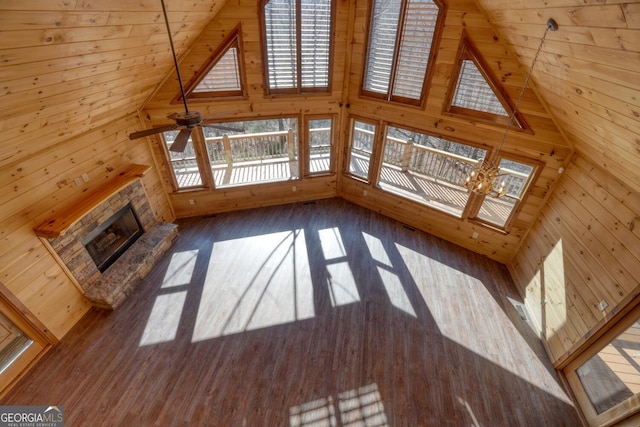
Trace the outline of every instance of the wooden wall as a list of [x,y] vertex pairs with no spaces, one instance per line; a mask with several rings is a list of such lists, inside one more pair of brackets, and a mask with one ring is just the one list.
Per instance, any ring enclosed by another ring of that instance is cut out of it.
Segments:
[[[521,249],[508,266],[525,300],[529,313],[533,315],[552,359],[557,364],[561,363],[640,292],[640,194],[583,156],[578,156],[565,172],[548,204],[540,215]],[[602,313],[598,308],[598,304],[604,300],[609,307]]]
[[[85,194],[117,174],[132,163],[150,164],[153,160],[150,156],[146,142],[130,143],[126,135],[139,125],[138,119],[134,116],[121,119],[90,131],[0,169],[0,205],[0,279],[7,289],[21,301],[41,323],[57,337],[61,338],[88,309],[89,305],[58,263],[35,234],[33,228],[55,212],[81,198]],[[158,218],[172,219],[172,212],[163,192],[157,172],[151,171],[142,179],[154,210]],[[77,187],[73,180],[86,173],[90,180]]]
[[640,189],[640,98],[640,3],[620,1],[544,0],[476,0],[486,11],[490,20],[524,66],[530,63],[544,30],[546,20],[550,17],[555,19],[559,25],[558,31],[549,33],[544,51],[534,72],[533,79],[557,122],[578,152],[616,177],[624,181],[638,193]]
[[[238,100],[203,101],[197,100],[189,101],[189,108],[199,112],[205,117],[225,112],[221,120],[229,121],[270,117],[297,116],[301,136],[304,116],[318,114],[335,114],[334,126],[341,127],[341,105],[344,81],[343,77],[346,57],[349,1],[337,1],[336,24],[334,28],[332,88],[331,93],[306,96],[265,96],[263,73],[263,62],[258,14],[260,2],[255,0],[228,1],[214,20],[210,22],[180,64],[183,81],[187,82],[193,77],[210,55],[218,49],[226,36],[240,25],[246,84],[246,98]],[[209,189],[197,191],[177,192],[170,195],[177,217],[193,216],[260,206],[331,197],[336,195],[336,175],[323,177],[305,178],[295,181],[227,188],[213,191]],[[173,102],[180,91],[175,73],[170,75],[143,109],[150,127],[170,123],[166,116],[171,113],[184,110],[182,104]],[[162,150],[160,137],[152,137],[155,155],[161,162],[165,155]],[[165,165],[163,171],[166,188],[171,188]]]
[[[154,164],[147,141],[130,142],[127,135],[141,126],[137,111],[171,68],[168,41],[164,28],[160,3],[117,1],[33,1],[27,2],[8,0],[0,2],[0,147],[0,282],[47,334],[53,341],[65,335],[88,309],[89,305],[33,231],[33,227],[66,204],[82,198],[84,194],[109,179],[131,163]],[[176,43],[181,53],[217,9],[210,1],[167,0],[170,20],[174,25]],[[158,218],[172,219],[173,215],[156,170],[148,173],[143,182]],[[87,173],[90,180],[77,187],[73,180]]]
[[[505,145],[505,151],[540,161],[545,165],[517,219],[511,233],[507,235],[447,215],[416,203],[395,197],[342,175],[349,115],[387,121],[458,140],[482,144],[490,148],[498,144],[505,127],[480,123],[443,114],[444,102],[464,29],[495,74],[504,81],[505,89],[512,99],[516,99],[524,80],[516,61],[510,57],[504,45],[487,20],[471,0],[454,0],[449,2],[442,40],[434,66],[435,72],[425,109],[409,107],[364,99],[358,96],[362,69],[368,2],[337,1],[332,92],[327,95],[276,97],[265,96],[258,10],[259,2],[255,0],[241,0],[228,3],[195,42],[180,65],[185,82],[189,80],[228,34],[240,24],[242,29],[243,47],[248,90],[246,99],[236,100],[190,102],[190,108],[201,112],[205,116],[226,112],[225,121],[260,116],[322,114],[331,113],[339,116],[339,169],[336,177],[305,179],[295,183],[298,192],[292,195],[291,184],[262,185],[213,191],[209,190],[173,193],[171,197],[177,216],[189,216],[262,205],[338,195],[503,262],[512,256],[559,176],[557,170],[568,162],[573,151],[567,144],[534,92],[527,90],[520,109],[534,133],[512,132]],[[180,104],[170,104],[179,92],[176,78],[171,75],[143,109],[150,127],[170,123],[165,116],[182,108]],[[153,137],[156,157],[163,158],[158,139]],[[474,232],[480,233],[479,239],[470,239]],[[362,195],[366,187],[368,195],[365,199]],[[165,183],[170,186],[165,170]]]
[[[424,110],[365,99],[358,97],[362,74],[365,34],[360,30],[354,32],[352,47],[353,51],[348,95],[349,113],[368,118],[410,127],[458,141],[480,144],[490,149],[498,144],[504,132],[504,126],[496,126],[442,114],[461,39],[464,30],[493,73],[502,83],[508,95],[515,102],[524,81],[524,76],[515,60],[489,22],[472,1],[457,0],[447,2],[446,21],[435,63],[435,71],[428,94]],[[499,261],[506,262],[512,257],[559,176],[558,169],[569,161],[573,152],[562,136],[534,91],[529,88],[525,93],[520,109],[534,134],[511,131],[502,151],[542,161],[544,165],[540,175],[508,235],[452,217],[443,213],[386,193],[374,187],[346,178],[340,178],[340,193],[342,197],[390,216]],[[357,3],[355,29],[365,28],[368,15],[366,3]],[[471,238],[474,232],[480,233],[478,239]],[[366,188],[368,195],[363,197]]]

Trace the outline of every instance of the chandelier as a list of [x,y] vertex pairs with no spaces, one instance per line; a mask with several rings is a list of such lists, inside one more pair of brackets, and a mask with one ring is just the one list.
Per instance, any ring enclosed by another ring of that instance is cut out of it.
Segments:
[[551,18],[547,20],[546,28],[527,74],[523,85],[519,94],[514,108],[509,117],[505,131],[499,144],[491,159],[486,158],[467,175],[462,184],[470,191],[480,195],[498,198],[502,197],[507,193],[506,184],[506,180],[498,180],[507,174],[500,174],[500,167],[496,163],[501,149],[506,139],[508,133],[514,121],[521,100],[530,79],[535,64],[541,51],[545,39],[549,31],[556,31],[558,27],[556,22]]

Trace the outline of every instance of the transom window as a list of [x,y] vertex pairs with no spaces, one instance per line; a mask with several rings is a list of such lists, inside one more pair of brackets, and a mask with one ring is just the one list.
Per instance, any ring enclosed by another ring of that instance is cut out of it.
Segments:
[[439,27],[440,13],[440,6],[432,0],[374,0],[370,19],[367,50],[362,89],[362,95],[416,105],[420,105],[423,99],[430,69],[429,65],[433,52],[433,44]]
[[332,25],[332,0],[270,0],[263,3],[263,16],[264,46],[266,54],[266,82],[267,92],[271,94],[288,94],[297,93],[328,92],[330,84]]
[[[463,37],[452,81],[452,85],[449,89],[450,94],[445,107],[446,112],[477,120],[481,120],[496,124],[506,125],[514,111],[511,103],[504,90],[494,77],[480,56],[467,38]],[[516,113],[513,122],[514,128],[524,130],[527,126],[521,114]]]
[[[239,27],[224,41],[219,49],[211,55],[207,61],[195,75],[193,79],[186,84],[186,92],[188,100],[212,100],[218,98],[240,97],[244,96],[244,78],[242,60],[242,53],[241,32]],[[180,95],[175,102],[181,101]]]

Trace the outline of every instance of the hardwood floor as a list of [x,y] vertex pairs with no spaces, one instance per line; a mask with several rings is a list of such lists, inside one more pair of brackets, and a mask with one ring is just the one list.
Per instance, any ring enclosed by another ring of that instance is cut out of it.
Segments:
[[64,405],[67,426],[123,425],[191,426],[573,426],[581,424],[538,340],[517,313],[511,301],[519,299],[504,266],[337,198],[309,203],[266,208],[181,221],[179,240],[117,312],[92,311],[2,400],[2,405]]

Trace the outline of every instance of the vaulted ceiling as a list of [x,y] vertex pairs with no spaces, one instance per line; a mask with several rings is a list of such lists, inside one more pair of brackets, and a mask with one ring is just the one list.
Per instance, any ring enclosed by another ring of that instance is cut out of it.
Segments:
[[[172,63],[159,1],[97,0],[3,0],[0,4],[0,128],[3,132],[0,155],[0,167],[8,165],[121,117],[132,115],[145,106],[156,90],[172,72]],[[640,3],[606,2],[595,0],[467,0],[455,2],[483,9],[490,23],[506,42],[509,53],[517,58],[524,73],[531,62],[548,17],[553,17],[561,27],[556,33],[550,33],[533,75],[533,84],[567,141],[581,154],[640,192],[640,40]],[[185,56],[196,39],[224,6],[224,0],[166,0],[173,34],[179,56]]]

